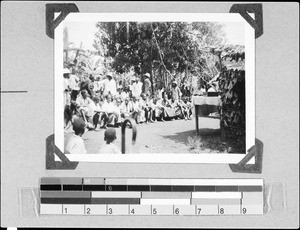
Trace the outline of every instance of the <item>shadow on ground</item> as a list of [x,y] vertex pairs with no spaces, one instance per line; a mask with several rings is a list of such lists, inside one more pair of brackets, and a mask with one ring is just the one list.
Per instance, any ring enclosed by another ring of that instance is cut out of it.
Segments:
[[[188,131],[182,132],[178,132],[171,135],[160,135],[161,137],[173,140],[176,144],[177,143],[187,144],[187,138],[190,137],[196,137],[196,131],[194,130],[190,130]],[[199,129],[200,137],[216,137],[220,136],[220,129],[216,129],[202,128],[204,129]]]
[[221,133],[220,129],[202,128],[204,129],[199,129],[199,135],[197,135],[195,130],[193,130],[182,132],[178,132],[174,134],[170,135],[160,135],[164,138],[170,139],[176,143],[179,143],[187,145],[192,153],[245,153],[245,142],[241,143],[241,142],[236,140],[230,139],[225,140],[221,138]]

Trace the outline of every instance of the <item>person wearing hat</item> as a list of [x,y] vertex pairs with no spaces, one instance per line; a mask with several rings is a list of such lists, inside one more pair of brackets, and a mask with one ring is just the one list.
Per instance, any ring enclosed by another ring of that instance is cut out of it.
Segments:
[[113,96],[115,96],[117,93],[116,82],[113,78],[112,79],[113,75],[111,72],[109,72],[106,74],[106,78],[103,83],[103,96],[107,96],[109,93]]
[[180,101],[181,99],[182,94],[180,88],[179,89],[177,81],[174,80],[172,83],[171,92],[171,97],[172,97],[171,99],[175,101]]
[[151,86],[150,75],[151,74],[147,73],[143,75],[144,77],[143,92],[143,93],[147,95],[151,95],[152,94],[151,91]]
[[105,144],[104,142],[98,152],[100,154],[121,154],[121,152],[119,148],[114,144],[113,143],[117,138],[116,134],[116,130],[112,128],[108,128],[104,133],[104,138]]
[[70,105],[71,98],[70,95],[70,90],[71,92],[69,77],[70,79],[70,72],[68,68],[64,68],[63,70],[64,84],[64,90],[63,94],[64,100],[64,106],[66,106]]
[[86,154],[87,152],[85,148],[84,142],[82,138],[83,133],[84,135],[86,125],[84,121],[81,118],[78,117],[74,118],[72,123],[75,134],[69,138],[66,148],[66,151],[70,153],[71,154]]

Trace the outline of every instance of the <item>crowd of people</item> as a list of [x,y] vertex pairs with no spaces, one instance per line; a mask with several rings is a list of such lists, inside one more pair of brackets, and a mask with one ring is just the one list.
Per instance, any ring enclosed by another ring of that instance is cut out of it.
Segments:
[[133,78],[129,87],[123,86],[121,81],[117,84],[113,77],[113,73],[108,73],[101,80],[98,76],[96,80],[92,75],[81,77],[76,76],[76,70],[64,68],[64,107],[65,129],[69,128],[71,125],[75,133],[68,141],[66,148],[67,152],[73,154],[83,154],[87,153],[82,135],[88,130],[94,130],[105,129],[104,136],[104,142],[97,153],[116,154],[121,154],[120,149],[113,143],[116,138],[116,132],[115,127],[120,127],[123,122],[126,118],[131,118],[135,120],[136,124],[147,124],[159,121],[162,122],[177,119],[183,119],[187,120],[191,119],[193,106],[191,102],[191,95],[208,95],[217,93],[217,86],[214,82],[207,91],[207,84],[202,82],[192,93],[188,88],[184,88],[180,89],[177,82],[173,80],[170,88],[166,90],[162,87],[153,92],[153,88],[150,79],[150,74],[146,73],[140,77]]
[[173,80],[171,89],[166,92],[163,88],[152,94],[150,76],[149,72],[143,75],[143,84],[140,77],[135,77],[132,81],[130,87],[120,87],[113,78],[113,74],[108,72],[102,81],[98,76],[95,80],[92,75],[86,77],[80,78],[74,73],[74,70],[64,69],[64,104],[65,108],[64,113],[66,127],[71,123],[74,116],[82,117],[88,129],[93,130],[110,127],[119,127],[126,118],[131,118],[135,120],[137,124],[145,123],[147,124],[159,121],[163,122],[167,120],[182,119],[186,120],[191,119],[192,111],[191,97],[183,97],[177,82]]

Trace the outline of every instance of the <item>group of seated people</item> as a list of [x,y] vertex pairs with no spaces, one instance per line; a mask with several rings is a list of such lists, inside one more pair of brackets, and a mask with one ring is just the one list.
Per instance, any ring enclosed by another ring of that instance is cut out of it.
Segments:
[[169,99],[168,95],[165,91],[161,98],[152,97],[143,93],[138,97],[126,97],[114,96],[110,93],[104,97],[101,94],[90,97],[86,90],[81,90],[76,100],[72,102],[76,114],[84,119],[86,124],[89,129],[105,128],[110,127],[119,127],[126,118],[131,118],[135,120],[137,124],[145,123],[148,124],[152,122],[179,119],[184,119],[186,120],[191,119],[192,111],[192,105],[190,99],[186,98],[177,100]]

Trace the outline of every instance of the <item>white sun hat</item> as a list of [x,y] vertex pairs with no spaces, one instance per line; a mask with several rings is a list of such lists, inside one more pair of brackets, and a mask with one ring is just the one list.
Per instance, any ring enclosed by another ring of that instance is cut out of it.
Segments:
[[71,72],[70,71],[68,68],[64,68],[63,70],[63,74],[67,74]]

